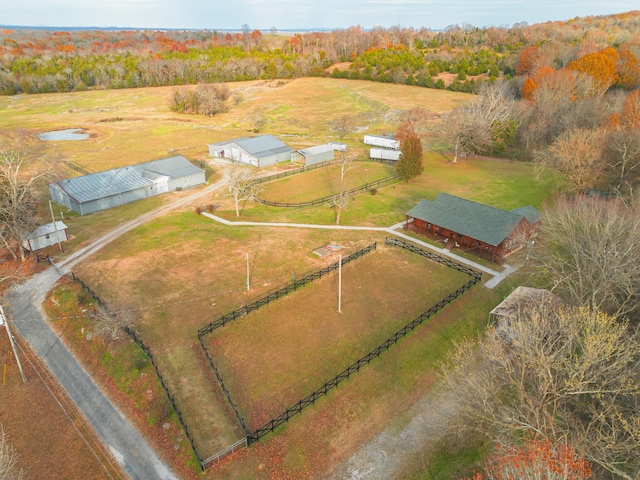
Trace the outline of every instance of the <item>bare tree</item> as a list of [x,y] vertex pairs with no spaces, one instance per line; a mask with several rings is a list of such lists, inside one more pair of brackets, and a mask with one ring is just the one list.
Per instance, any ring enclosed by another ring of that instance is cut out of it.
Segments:
[[639,330],[604,313],[586,308],[557,308],[547,303],[524,308],[479,339],[462,343],[451,357],[442,374],[443,384],[459,393],[459,418],[450,426],[464,436],[466,432],[478,432],[494,442],[510,442],[523,436],[550,440],[552,444],[570,443],[578,449],[593,466],[626,479],[636,479],[640,473],[640,384],[637,366],[640,359]]
[[3,226],[0,232],[4,246],[8,248],[14,258],[18,256],[24,261],[24,252],[21,246],[21,239],[36,225],[36,205],[33,195],[33,190],[36,182],[50,173],[48,166],[37,166],[35,162],[38,144],[35,138],[20,130],[0,132],[0,220]]
[[135,322],[135,311],[126,305],[120,304],[118,308],[114,313],[102,308],[98,310],[94,317],[92,328],[93,333],[103,338],[112,340],[117,339],[125,327],[132,327]]
[[602,131],[576,128],[564,132],[547,148],[536,152],[535,159],[539,166],[552,168],[562,173],[578,192],[584,192],[585,188],[594,186],[605,168],[602,159],[604,144],[604,136]]
[[261,184],[255,183],[253,174],[251,167],[243,165],[239,162],[233,161],[230,168],[225,171],[225,177],[227,184],[227,192],[225,196],[231,197],[234,201],[236,213],[236,217],[240,217],[240,203],[246,201],[253,201],[258,195],[261,189]]
[[354,116],[350,115],[343,115],[331,123],[331,130],[337,134],[340,139],[344,138],[353,131],[355,124],[355,120]]
[[2,424],[0,424],[0,479],[7,480],[23,480],[23,471],[17,467],[17,454],[11,444]]
[[554,207],[546,210],[539,235],[531,257],[539,281],[548,283],[553,291],[572,303],[598,308],[617,316],[637,316],[640,307],[640,214],[637,209],[614,200],[577,197],[572,199],[560,199]]
[[640,181],[640,130],[632,128],[621,128],[612,132],[607,139],[605,150],[605,156],[608,172],[611,176],[611,182],[614,190],[624,197],[633,201],[635,188]]
[[331,198],[330,205],[336,209],[336,225],[340,224],[341,211],[347,208],[351,200],[350,196],[347,192],[346,177],[347,173],[354,167],[353,160],[351,156],[343,154],[340,165],[340,175],[338,181],[338,192]]

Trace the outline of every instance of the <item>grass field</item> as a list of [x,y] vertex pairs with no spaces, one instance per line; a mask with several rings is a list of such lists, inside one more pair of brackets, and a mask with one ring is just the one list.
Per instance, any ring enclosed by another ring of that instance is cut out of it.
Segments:
[[[374,233],[280,228],[225,227],[195,214],[196,204],[136,228],[73,270],[115,308],[135,308],[138,313],[136,328],[151,349],[204,457],[218,451],[243,436],[202,355],[196,337],[197,329],[228,311],[261,296],[265,291],[336,260],[316,258],[311,251],[326,244],[340,244],[345,255],[384,237]],[[211,117],[181,115],[168,110],[173,87],[30,96],[0,97],[0,129],[18,125],[34,132],[74,127],[86,128],[93,138],[79,142],[48,142],[49,154],[95,172],[181,153],[191,159],[206,160],[207,143],[250,135],[257,114],[268,120],[262,132],[274,134],[295,149],[336,139],[330,129],[331,120],[354,114],[359,130],[378,134],[395,131],[401,111],[420,105],[437,114],[448,110],[470,98],[467,94],[370,82],[314,78],[285,81],[248,82],[228,85],[242,95],[243,101],[223,114]],[[431,390],[437,367],[455,340],[474,334],[486,324],[487,313],[508,291],[490,291],[479,285],[430,320],[314,406],[262,441],[208,471],[205,478],[321,478]],[[264,410],[267,417],[296,396],[304,396],[315,366],[321,371],[319,382],[333,369],[329,357],[345,363],[389,332],[359,321],[348,325],[336,313],[326,318],[321,313],[331,309],[332,276],[268,308],[269,315],[235,325],[214,341],[224,340],[228,352],[219,358],[247,400],[246,411],[253,411],[260,371],[236,372],[235,364],[264,349],[270,362],[281,361],[283,373],[302,366],[297,382]],[[408,184],[399,182],[356,197],[342,215],[342,224],[387,226],[404,220],[404,213],[422,198],[432,199],[441,191],[506,209],[527,205],[541,206],[552,194],[558,179],[552,175],[543,185],[534,181],[532,165],[488,158],[466,158],[456,163],[426,148],[424,174]],[[58,327],[95,377],[103,376],[113,395],[144,431],[150,425],[156,444],[172,462],[181,463],[185,478],[200,477],[172,415],[168,433],[153,430],[145,401],[152,374],[138,361],[132,344],[124,340],[101,346],[98,339],[87,340],[86,333],[91,326],[85,319],[60,319]],[[345,312],[348,307],[367,313],[376,306],[395,321],[399,304],[405,317],[429,307],[442,282],[446,289],[449,273],[433,274],[431,283],[421,283],[420,272],[431,268],[410,257],[391,273],[362,275],[355,263],[350,270],[363,289],[345,280]],[[160,196],[82,218],[63,211],[72,239],[65,244],[65,256],[119,224],[166,202],[171,196]],[[333,188],[330,170],[321,169],[264,185],[266,199],[302,201],[301,192],[314,198]],[[327,361],[311,356],[296,366],[295,357],[283,359],[278,356],[278,332],[299,320],[315,328],[298,328],[295,334],[322,332],[322,336],[291,337],[289,343],[316,342],[316,353],[330,347],[320,339],[335,336],[337,349],[327,353]],[[332,208],[279,209],[246,203],[240,220],[287,221],[331,224],[336,221]],[[348,181],[358,184],[387,175],[389,166],[360,162]],[[379,272],[404,253],[380,251],[372,256],[367,270]],[[221,205],[216,214],[235,220],[232,204],[220,191],[200,203]],[[368,151],[362,143],[362,133],[353,133],[343,140],[356,160],[365,159]],[[245,350],[232,349],[242,328],[263,334],[247,339]],[[287,315],[301,308],[313,304],[314,316]],[[245,291],[247,253],[250,260],[251,291]],[[218,165],[213,164],[212,181],[222,176]],[[396,297],[389,295],[389,285],[401,286]],[[278,391],[277,383],[271,382],[263,388]],[[43,202],[42,219],[47,222],[47,205]],[[279,171],[289,165],[276,165],[270,170]],[[414,304],[416,296],[429,305]],[[362,290],[376,292],[370,299]]]
[[467,276],[419,256],[399,249],[379,246],[377,250],[345,266],[342,274],[343,288],[342,313],[337,312],[337,272],[318,280],[309,286],[213,333],[206,342],[220,371],[250,430],[258,428],[382,343],[411,320],[469,280]]

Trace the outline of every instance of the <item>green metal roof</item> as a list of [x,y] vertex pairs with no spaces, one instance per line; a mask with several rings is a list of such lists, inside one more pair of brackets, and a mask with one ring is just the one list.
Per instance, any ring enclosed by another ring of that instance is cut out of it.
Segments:
[[522,220],[530,215],[534,219],[534,212],[538,212],[532,207],[527,207],[523,209],[528,215],[514,211],[510,212],[444,193],[440,193],[434,201],[421,200],[417,205],[407,212],[407,216],[424,221],[494,246],[498,246],[502,242],[510,235]]

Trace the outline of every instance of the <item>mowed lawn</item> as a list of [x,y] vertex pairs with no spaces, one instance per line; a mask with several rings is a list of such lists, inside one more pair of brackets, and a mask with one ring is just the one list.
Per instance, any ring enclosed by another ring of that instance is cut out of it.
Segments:
[[[535,180],[534,164],[484,157],[468,157],[454,164],[446,157],[438,153],[427,151],[424,155],[424,173],[409,182],[397,182],[378,188],[375,195],[368,193],[356,195],[341,215],[341,225],[389,226],[405,219],[404,214],[422,199],[433,200],[441,191],[506,210],[531,205],[539,209],[552,197],[560,182],[560,176],[550,171],[543,180]],[[336,222],[334,209],[325,205],[301,208],[271,207],[254,203],[246,202],[243,207],[241,220],[330,224]],[[281,197],[294,203],[297,190],[299,198],[307,198],[309,185],[330,183],[322,180],[322,168],[282,179],[267,183],[264,198],[278,197],[282,189]],[[357,162],[358,168],[347,173],[347,178],[355,184],[362,181],[363,170],[374,162]],[[235,219],[235,212],[231,203],[223,203],[217,214],[231,220]],[[393,166],[379,165],[388,171],[392,171]],[[317,179],[313,183],[310,178]]]
[[208,348],[249,428],[256,429],[317,388],[376,347],[421,313],[469,280],[468,276],[420,256],[397,248],[381,246],[374,251],[344,266],[342,273],[342,313],[338,312],[338,271],[334,272],[296,292],[215,331],[205,338]]
[[[289,203],[297,203],[315,200],[338,193],[339,189],[341,173],[341,165],[338,164],[320,168],[292,176],[265,183],[263,191],[259,194],[260,198],[273,202]],[[367,183],[374,182],[394,175],[394,166],[375,162],[358,161],[350,164],[350,168],[345,175],[345,190],[363,186]]]

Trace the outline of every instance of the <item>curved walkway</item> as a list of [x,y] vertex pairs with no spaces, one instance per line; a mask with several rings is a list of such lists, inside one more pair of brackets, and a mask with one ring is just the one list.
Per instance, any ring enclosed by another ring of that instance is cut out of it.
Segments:
[[47,294],[63,274],[70,273],[72,267],[127,232],[178,207],[184,206],[224,186],[224,181],[220,181],[145,214],[118,227],[83,249],[79,250],[56,265],[33,276],[23,283],[12,287],[5,297],[6,312],[11,316],[15,329],[44,361],[92,426],[115,459],[133,480],[174,480],[178,478],[160,458],[128,420],[103,393],[58,337],[48,324],[42,306]]
[[488,274],[494,277],[485,283],[486,288],[492,289],[511,274],[518,269],[505,263],[503,271],[497,271],[480,264],[457,255],[446,249],[434,246],[429,243],[416,239],[397,230],[404,227],[404,221],[389,227],[352,226],[336,225],[309,224],[291,223],[267,222],[237,221],[230,221],[216,215],[205,212],[201,214],[226,226],[250,226],[275,227],[325,229],[361,231],[370,231],[385,232],[402,238],[406,240],[432,250],[444,256],[446,256],[456,261]]

